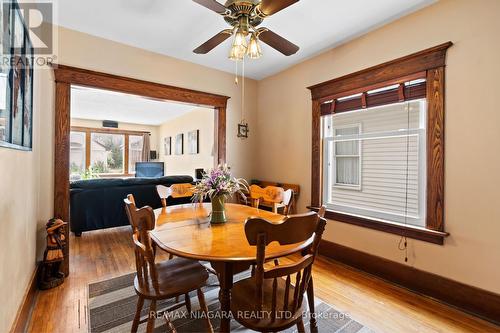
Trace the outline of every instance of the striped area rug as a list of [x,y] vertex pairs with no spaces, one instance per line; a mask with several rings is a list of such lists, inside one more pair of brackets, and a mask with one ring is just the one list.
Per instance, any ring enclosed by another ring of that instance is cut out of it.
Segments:
[[[135,273],[131,273],[123,276],[95,283],[89,285],[88,295],[89,323],[89,332],[96,333],[129,332],[136,309],[137,299],[133,285]],[[360,333],[369,333],[373,331],[352,319],[348,316],[336,310],[331,306],[316,299],[316,310],[319,332]],[[204,320],[188,315],[185,306],[169,314],[172,321],[178,332],[195,333],[206,331]],[[218,331],[220,321],[217,315],[220,305],[218,301],[218,291],[217,280],[215,276],[211,275],[207,285],[204,289],[205,297],[209,310],[214,331]],[[158,318],[155,322],[155,332],[167,332],[164,318]],[[231,320],[231,332],[254,332],[240,326],[236,321]],[[190,294],[193,313],[200,309],[195,292]],[[159,311],[173,304],[173,299],[156,304]],[[149,304],[146,299],[142,313],[142,318],[146,318]],[[235,276],[235,281],[247,277],[250,272],[244,272]],[[139,325],[139,332],[145,332],[146,324]],[[309,320],[307,314],[304,320],[307,332]],[[287,330],[286,332],[296,332],[296,326]]]

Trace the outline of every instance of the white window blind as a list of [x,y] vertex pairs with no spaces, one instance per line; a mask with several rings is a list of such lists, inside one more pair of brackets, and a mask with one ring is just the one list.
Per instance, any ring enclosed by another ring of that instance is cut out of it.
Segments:
[[424,99],[354,111],[341,113],[323,117],[323,140],[324,158],[323,173],[324,177],[323,192],[323,203],[330,209],[341,213],[385,221],[425,226],[425,191],[426,171],[425,144],[426,104]]

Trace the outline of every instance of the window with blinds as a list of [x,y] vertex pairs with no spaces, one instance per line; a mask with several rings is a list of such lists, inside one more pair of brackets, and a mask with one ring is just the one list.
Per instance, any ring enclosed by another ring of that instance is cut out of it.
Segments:
[[325,217],[332,220],[424,241],[442,245],[449,234],[445,231],[444,206],[444,181],[445,105],[444,101],[446,52],[453,42],[447,42],[412,54],[322,82],[307,88],[311,91],[312,128],[311,147],[311,190],[310,209],[319,210],[322,205],[326,206]]
[[323,157],[323,202],[331,211],[377,220],[425,226],[426,146],[426,98],[421,98],[404,102],[394,103],[326,115],[322,116]]

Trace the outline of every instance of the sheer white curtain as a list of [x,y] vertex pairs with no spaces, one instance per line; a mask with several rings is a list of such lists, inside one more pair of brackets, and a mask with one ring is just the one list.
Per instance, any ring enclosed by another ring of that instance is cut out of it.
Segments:
[[[359,185],[359,140],[352,140],[348,141],[335,142],[336,178],[336,183],[340,184],[355,185]],[[341,139],[344,135],[355,135],[359,134],[359,129],[358,125],[353,127],[337,128],[335,130],[335,138]]]
[[142,160],[143,162],[147,162],[150,161],[150,134],[148,133],[144,133],[143,136],[143,141],[142,156]]
[[355,157],[337,157],[336,172],[337,177],[336,181],[338,184],[359,185],[359,158]]

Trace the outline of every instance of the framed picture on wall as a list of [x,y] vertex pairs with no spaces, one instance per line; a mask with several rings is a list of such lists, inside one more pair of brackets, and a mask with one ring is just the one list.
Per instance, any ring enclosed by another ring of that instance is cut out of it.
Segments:
[[164,153],[167,157],[168,156],[172,154],[171,149],[172,141],[172,137],[170,136],[164,138]]
[[24,85],[24,49],[25,34],[22,18],[18,11],[13,11],[14,15],[13,19],[14,29],[12,55],[13,60],[11,74],[11,79],[13,83],[11,122],[11,139],[12,143],[19,146],[23,146],[23,117]]
[[23,145],[27,147],[32,147],[32,130],[33,94],[33,61],[34,57],[33,52],[33,47],[29,38],[29,34],[25,34],[25,55],[24,82],[24,91],[23,114],[23,137]]
[[[10,111],[11,103],[11,90],[10,71],[11,69],[10,62],[0,63],[0,145],[6,145],[10,143],[10,121],[11,109]],[[12,32],[11,15],[7,15],[5,11],[11,12],[10,8],[11,4],[7,2],[0,6],[0,16],[2,33],[0,37],[1,45],[0,51],[10,50],[12,43]]]
[[184,152],[183,148],[184,144],[184,137],[183,133],[181,133],[176,135],[175,144],[175,154],[178,155],[182,155]]
[[188,154],[198,154],[199,152],[199,130],[195,130],[188,132]]
[[4,147],[25,150],[32,150],[33,96],[33,61],[34,50],[24,21],[20,11],[19,6],[15,1],[3,4],[0,13],[0,26],[1,32],[0,37],[1,49],[4,60],[0,66],[0,147]]

